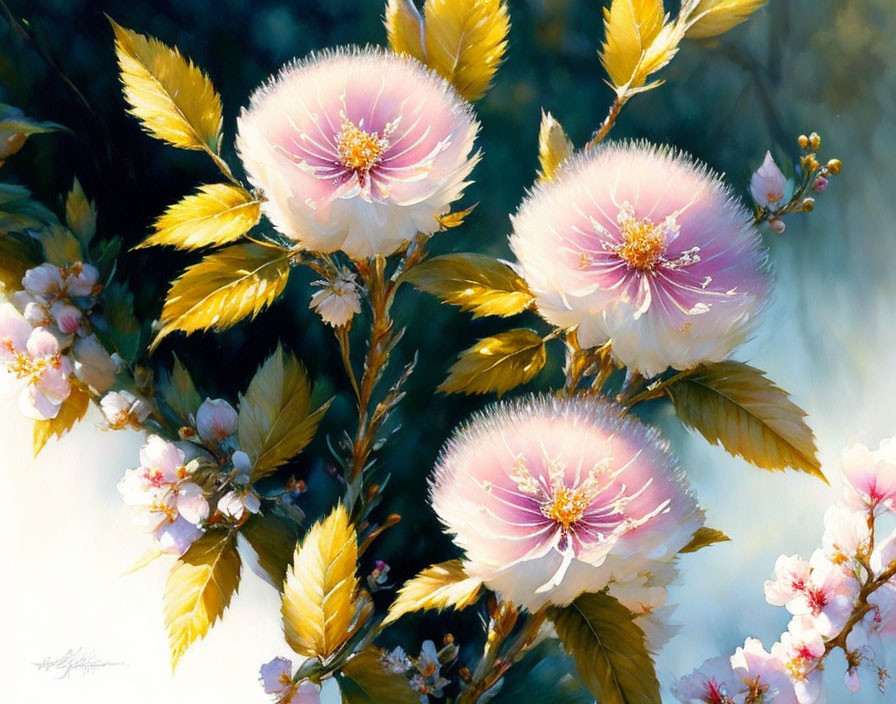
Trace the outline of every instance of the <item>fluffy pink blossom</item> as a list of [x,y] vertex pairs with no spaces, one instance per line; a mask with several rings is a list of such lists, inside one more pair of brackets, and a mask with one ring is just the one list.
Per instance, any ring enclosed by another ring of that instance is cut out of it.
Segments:
[[249,178],[265,195],[264,211],[276,228],[308,250],[323,252],[342,250],[356,259],[391,254],[419,232],[430,234],[439,229],[438,217],[448,211],[450,204],[461,196],[478,155],[471,155],[478,125],[469,107],[446,81],[413,59],[376,48],[328,50],[286,67],[271,82],[257,90],[239,119],[237,145]]
[[750,213],[736,200],[718,175],[681,153],[643,143],[624,143],[604,146],[570,160],[556,180],[536,186],[514,216],[511,245],[527,283],[537,297],[538,310],[545,319],[562,328],[577,328],[578,342],[587,348],[612,340],[612,352],[621,363],[650,377],[670,368],[687,369],[699,363],[723,360],[753,331],[757,316],[769,298],[770,278],[758,231],[751,223]]
[[764,162],[751,177],[750,186],[751,195],[755,203],[761,207],[776,210],[785,204],[792,194],[792,187],[785,176],[772,157],[771,153],[767,151]]
[[152,412],[152,406],[149,401],[126,390],[108,392],[100,402],[100,407],[110,429],[122,429],[126,427],[139,428]]
[[860,557],[867,558],[871,550],[871,533],[868,523],[867,512],[849,507],[842,504],[837,504],[827,509],[824,516],[824,531],[822,541],[823,550],[828,559],[843,566],[847,571],[856,568]]
[[877,450],[873,451],[861,443],[856,443],[844,450],[842,454],[843,476],[847,484],[846,501],[859,509],[863,507],[873,509],[877,513],[884,509],[893,511],[896,498],[896,438],[890,438],[881,441]]
[[432,506],[457,544],[466,551],[466,570],[514,602],[535,611],[546,603],[567,604],[584,591],[598,591],[614,581],[649,572],[674,558],[704,519],[682,473],[657,434],[630,417],[620,417],[618,407],[598,400],[537,397],[497,405],[475,416],[455,433],[440,454],[431,487]]
[[46,420],[56,417],[60,406],[71,392],[70,377],[73,371],[73,365],[67,356],[63,355],[58,338],[44,328],[33,328],[11,304],[4,303],[0,305],[0,386],[19,394],[19,408],[24,415],[35,420]]
[[78,262],[69,266],[61,267],[49,263],[45,263],[28,270],[25,274],[22,281],[23,288],[30,294],[52,300],[63,298],[81,298],[95,295],[99,289],[99,272],[93,265]]
[[818,700],[822,690],[822,671],[819,666],[820,660],[825,654],[825,644],[823,639],[815,628],[815,622],[807,616],[796,616],[791,621],[786,632],[782,635],[781,640],[772,647],[771,654],[783,663],[794,684],[794,692],[800,704],[813,704]]

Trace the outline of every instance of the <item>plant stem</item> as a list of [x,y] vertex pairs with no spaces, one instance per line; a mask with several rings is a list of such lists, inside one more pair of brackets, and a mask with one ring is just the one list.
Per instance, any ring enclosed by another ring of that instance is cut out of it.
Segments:
[[613,127],[627,99],[624,95],[621,97],[617,94],[613,102],[607,115],[596,132],[586,146],[586,151],[595,148],[607,135]]
[[521,613],[511,604],[506,603],[498,606],[498,612],[490,624],[488,639],[481,659],[476,669],[473,680],[457,699],[456,704],[476,704],[482,695],[495,685],[519,657],[524,652],[533,644],[541,627],[546,619],[547,607],[529,616],[521,631],[513,639],[502,654],[501,648]]

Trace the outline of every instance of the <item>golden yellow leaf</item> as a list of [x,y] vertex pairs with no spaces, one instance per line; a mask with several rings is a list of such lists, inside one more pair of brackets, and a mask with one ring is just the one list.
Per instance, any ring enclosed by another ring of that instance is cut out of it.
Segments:
[[66,199],[65,207],[66,221],[73,234],[77,237],[81,244],[85,246],[89,243],[96,231],[97,212],[94,202],[88,200],[77,178],[74,178],[73,186]]
[[301,451],[313,438],[319,423],[329,406],[330,401],[311,413],[311,383],[304,368],[291,353],[284,353],[280,345],[255,374],[245,394],[240,399],[238,434],[241,449],[248,453],[253,462],[252,477],[253,481],[273,473],[276,469]]
[[53,435],[60,438],[74,426],[86,413],[89,407],[90,395],[89,391],[79,381],[72,381],[70,394],[61,405],[56,416],[52,419],[34,422],[33,442],[34,454],[36,457]]
[[45,260],[57,266],[68,266],[77,262],[83,261],[83,255],[80,243],[69,230],[61,226],[53,226],[44,230],[39,237]]
[[574,146],[567,136],[561,124],[553,117],[551,113],[542,111],[542,117],[539,134],[539,160],[540,166],[539,179],[545,181],[552,180],[560,166],[574,153]]
[[814,434],[804,421],[806,413],[790,401],[788,394],[766,378],[763,372],[740,362],[728,361],[720,363],[701,365],[679,380],[669,385],[666,390],[672,401],[679,419],[687,426],[700,432],[710,443],[721,444],[731,455],[738,455],[757,466],[769,470],[782,470],[789,466],[816,476],[826,481],[817,458]]
[[355,573],[358,553],[356,532],[344,508],[340,503],[326,519],[313,525],[296,551],[285,581],[282,602],[282,613],[286,640],[296,653],[307,656],[325,658],[335,653],[348,637],[354,611],[353,597],[358,583]]
[[634,620],[632,613],[607,593],[584,593],[567,607],[550,607],[548,614],[565,649],[574,659],[583,682],[601,704],[661,704],[659,685],[643,631]]
[[400,589],[382,625],[388,625],[406,614],[423,610],[452,608],[460,610],[475,603],[478,598],[482,585],[482,580],[468,576],[459,560],[453,560],[433,565],[423,570]]
[[663,28],[664,14],[662,0],[612,0],[610,7],[604,9],[605,39],[601,53],[601,61],[615,87],[622,88],[632,83],[644,53]]
[[227,184],[201,185],[198,193],[187,197],[171,206],[154,223],[155,233],[140,244],[139,248],[157,245],[169,245],[179,249],[194,249],[212,245],[221,245],[231,243],[246,234],[260,220],[260,202],[243,188]]
[[171,48],[153,37],[147,37],[125,28],[110,20],[116,37],[115,46],[126,98],[131,108],[131,112],[151,135],[176,147],[188,149],[204,149],[218,153],[222,118],[222,109],[220,97],[207,76],[175,48]]
[[690,542],[678,552],[683,553],[691,553],[713,544],[721,542],[726,542],[731,540],[726,534],[719,530],[706,527],[700,527],[695,533]]
[[176,667],[181,656],[193,642],[204,637],[217,620],[222,616],[239,584],[241,567],[241,562],[236,545],[236,533],[230,530],[210,530],[193,543],[172,569],[167,580],[163,600],[164,616],[169,635],[172,668]]
[[385,12],[385,23],[389,44],[393,51],[409,55],[425,63],[425,55],[423,46],[424,38],[424,28],[422,18],[413,0],[388,0]]
[[502,60],[507,44],[507,36],[510,24],[507,6],[504,0],[427,0],[424,9],[425,23],[424,27],[426,63],[453,84],[460,94],[469,101],[476,101],[485,95]]
[[441,231],[445,231],[460,226],[464,222],[466,218],[475,208],[476,204],[461,210],[446,213],[437,217],[438,222],[440,226]]
[[190,267],[171,284],[160,318],[160,327],[150,349],[154,349],[163,338],[175,330],[187,332],[210,329],[221,330],[231,326],[247,317],[254,317],[281,294],[286,285],[290,270],[287,251],[278,247],[253,242],[234,245],[213,252],[197,264]]
[[690,16],[689,26],[687,30],[687,37],[691,39],[703,39],[713,37],[724,33],[748,19],[751,14],[765,5],[768,0],[701,0]]
[[372,646],[354,656],[341,667],[337,677],[344,704],[420,704],[420,694],[412,689],[408,680],[403,674],[394,672],[387,667],[384,661],[384,653]]
[[460,306],[464,310],[472,311],[475,317],[490,315],[506,317],[520,313],[528,308],[534,299],[525,282],[511,267],[486,255],[471,253],[459,253],[439,256],[416,265],[404,273],[403,280],[422,290],[437,296],[447,303]]
[[509,331],[481,340],[461,354],[449,371],[449,375],[438,390],[444,393],[484,394],[495,391],[499,395],[534,378],[547,361],[544,340],[532,330],[520,328]]

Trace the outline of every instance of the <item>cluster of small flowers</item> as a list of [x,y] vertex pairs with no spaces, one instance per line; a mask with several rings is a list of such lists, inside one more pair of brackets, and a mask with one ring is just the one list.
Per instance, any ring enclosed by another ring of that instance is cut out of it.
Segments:
[[844,497],[825,512],[822,548],[815,551],[808,561],[797,555],[779,557],[775,565],[775,579],[765,582],[765,595],[770,604],[785,607],[793,616],[787,630],[767,653],[759,640],[750,638],[731,658],[713,658],[678,682],[673,692],[683,704],[705,703],[710,704],[813,704],[824,700],[822,677],[824,659],[833,648],[843,649],[848,664],[843,683],[850,692],[859,691],[861,670],[867,670],[881,690],[889,676],[884,666],[883,636],[896,633],[896,530],[881,540],[874,537],[878,518],[885,513],[896,513],[896,437],[882,442],[876,452],[859,443],[843,451]]
[[[235,436],[238,416],[230,404],[220,399],[205,399],[195,415],[195,433],[191,427],[181,434],[191,439],[171,442],[157,435],[150,435],[140,451],[140,467],[127,470],[118,487],[125,503],[137,508],[137,520],[151,529],[163,551],[182,555],[211,522],[240,522],[248,513],[258,513],[261,499],[250,485],[251,461],[247,453],[239,449]],[[100,403],[111,425],[129,422],[148,412],[145,401],[125,392],[112,392]]]
[[27,417],[40,421],[54,419],[60,407],[69,396],[75,383],[86,385],[95,393],[103,393],[113,385],[120,361],[109,354],[91,331],[90,317],[101,289],[98,270],[89,264],[79,262],[66,267],[45,263],[27,271],[22,280],[23,290],[13,292],[8,301],[0,304],[0,387],[11,393],[18,393],[20,410]]
[[821,137],[814,132],[809,135],[801,135],[798,139],[798,143],[804,154],[800,159],[802,183],[796,184],[786,177],[768,151],[762,164],[751,177],[750,192],[754,202],[762,215],[766,217],[773,231],[780,234],[786,230],[786,226],[781,217],[789,213],[798,212],[811,212],[815,206],[815,196],[827,190],[830,177],[839,173],[842,167],[840,159],[830,159],[823,167],[819,164],[816,153],[821,145]]
[[427,640],[423,642],[419,656],[415,659],[410,658],[401,647],[397,647],[384,656],[384,661],[389,671],[407,676],[414,691],[420,694],[420,704],[428,704],[430,696],[440,698],[444,696],[444,689],[451,682],[442,675],[442,668],[454,664],[459,654],[459,650],[451,635],[445,637],[443,647],[438,651],[433,641]]

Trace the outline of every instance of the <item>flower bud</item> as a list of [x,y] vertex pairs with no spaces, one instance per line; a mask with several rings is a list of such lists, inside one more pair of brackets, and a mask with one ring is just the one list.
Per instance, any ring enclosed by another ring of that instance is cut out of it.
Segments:
[[827,188],[829,184],[829,180],[822,176],[818,176],[813,183],[812,187],[814,192],[818,194],[822,193]]
[[206,399],[199,408],[196,415],[197,430],[203,441],[212,443],[219,442],[233,435],[236,431],[238,418],[236,412],[228,402],[222,399]]
[[809,144],[809,138],[805,135],[800,135],[798,138],[798,143],[801,148],[806,149]]
[[819,149],[821,145],[821,139],[820,135],[816,132],[812,132],[809,136],[808,141],[809,147],[814,151]]
[[786,225],[780,218],[775,218],[769,221],[769,225],[774,232],[778,234],[782,234],[786,229]]
[[755,203],[761,207],[775,210],[784,202],[788,185],[787,179],[775,162],[771,154],[767,151],[764,162],[752,176],[750,184],[750,191]]
[[815,199],[811,197],[806,197],[802,202],[802,210],[805,212],[813,212],[815,205]]
[[72,355],[75,362],[74,367],[75,375],[86,384],[99,393],[103,393],[114,384],[118,368],[116,363],[93,334],[87,337],[76,340],[72,349]]
[[838,174],[841,170],[842,164],[841,160],[835,158],[828,161],[827,166],[828,172],[834,175]]

